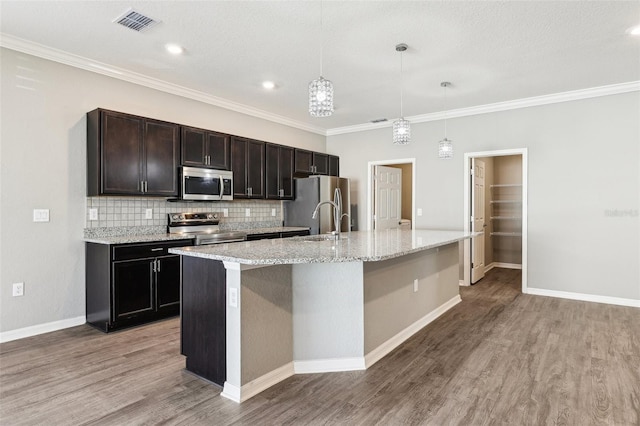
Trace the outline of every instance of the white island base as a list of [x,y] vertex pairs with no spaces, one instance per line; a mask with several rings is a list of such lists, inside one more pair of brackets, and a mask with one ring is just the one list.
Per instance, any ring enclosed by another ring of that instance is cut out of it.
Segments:
[[466,238],[461,236],[454,242],[443,242],[443,245],[384,260],[329,263],[304,263],[269,265],[259,265],[225,261],[227,305],[226,312],[226,377],[222,396],[240,403],[294,374],[362,370],[371,366],[423,327],[460,302],[458,272],[458,240]]

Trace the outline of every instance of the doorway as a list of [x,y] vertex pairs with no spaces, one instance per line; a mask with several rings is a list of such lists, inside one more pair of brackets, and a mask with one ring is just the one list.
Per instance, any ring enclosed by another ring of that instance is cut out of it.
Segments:
[[[527,198],[528,190],[527,171],[528,165],[527,148],[506,150],[464,153],[464,230],[468,232],[483,232],[480,236],[464,242],[463,249],[463,274],[462,285],[470,285],[483,277],[484,273],[495,267],[522,269],[522,292],[527,293]],[[478,174],[480,167],[482,171],[480,180]]]
[[367,230],[375,230],[375,219],[374,217],[376,209],[375,205],[376,203],[375,189],[376,175],[375,171],[378,166],[396,168],[402,170],[401,209],[401,218],[410,220],[411,224],[411,229],[414,229],[415,195],[415,158],[405,159],[373,161],[368,163],[367,224]]

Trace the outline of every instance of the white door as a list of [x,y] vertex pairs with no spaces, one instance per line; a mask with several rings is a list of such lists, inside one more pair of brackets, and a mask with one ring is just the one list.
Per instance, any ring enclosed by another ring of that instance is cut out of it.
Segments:
[[473,232],[481,232],[481,234],[471,239],[471,282],[472,284],[484,277],[485,265],[484,244],[485,234],[484,236],[485,222],[485,185],[484,181],[485,171],[485,166],[484,161],[472,158],[472,197],[471,228]]
[[401,215],[402,172],[402,169],[393,167],[381,166],[375,166],[374,175],[374,186],[375,190],[374,195],[374,230],[398,228],[400,223]]

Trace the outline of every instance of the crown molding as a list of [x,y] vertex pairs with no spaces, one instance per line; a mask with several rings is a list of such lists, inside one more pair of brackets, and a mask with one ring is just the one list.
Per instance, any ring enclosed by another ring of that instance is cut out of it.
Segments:
[[326,136],[326,129],[314,126],[276,114],[218,97],[199,91],[160,80],[124,69],[115,67],[63,51],[6,34],[0,32],[0,47],[6,48],[63,64],[125,81],[167,93],[183,97],[273,122],[294,128]]
[[[124,69],[110,66],[96,61],[6,34],[0,32],[0,47],[6,48],[103,75],[219,107],[324,136],[331,136],[373,130],[392,126],[392,121],[380,123],[366,123],[329,129],[325,129],[246,105],[150,77]],[[412,123],[419,123],[504,111],[611,95],[640,91],[640,81],[629,82],[565,92],[452,110],[405,117]]]
[[[640,81],[629,82],[597,87],[527,98],[471,107],[414,116],[404,117],[413,124],[440,120],[461,117],[497,112],[565,102],[604,96],[613,95],[636,91],[640,91]],[[391,127],[393,120],[381,123],[366,123],[357,125],[328,129],[325,135],[330,136],[378,129],[386,127]]]

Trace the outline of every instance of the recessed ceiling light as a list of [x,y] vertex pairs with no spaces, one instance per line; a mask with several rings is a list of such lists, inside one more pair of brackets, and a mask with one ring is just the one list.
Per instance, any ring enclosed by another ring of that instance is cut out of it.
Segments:
[[262,84],[263,88],[269,90],[271,90],[275,88],[276,86],[274,82],[270,81],[264,81]]
[[172,54],[177,55],[181,54],[184,52],[184,48],[181,46],[180,45],[171,43],[172,44],[168,44],[165,46],[168,52]]
[[632,27],[627,30],[627,34],[628,33],[631,35],[639,36],[640,34],[640,25],[635,25],[637,26]]

